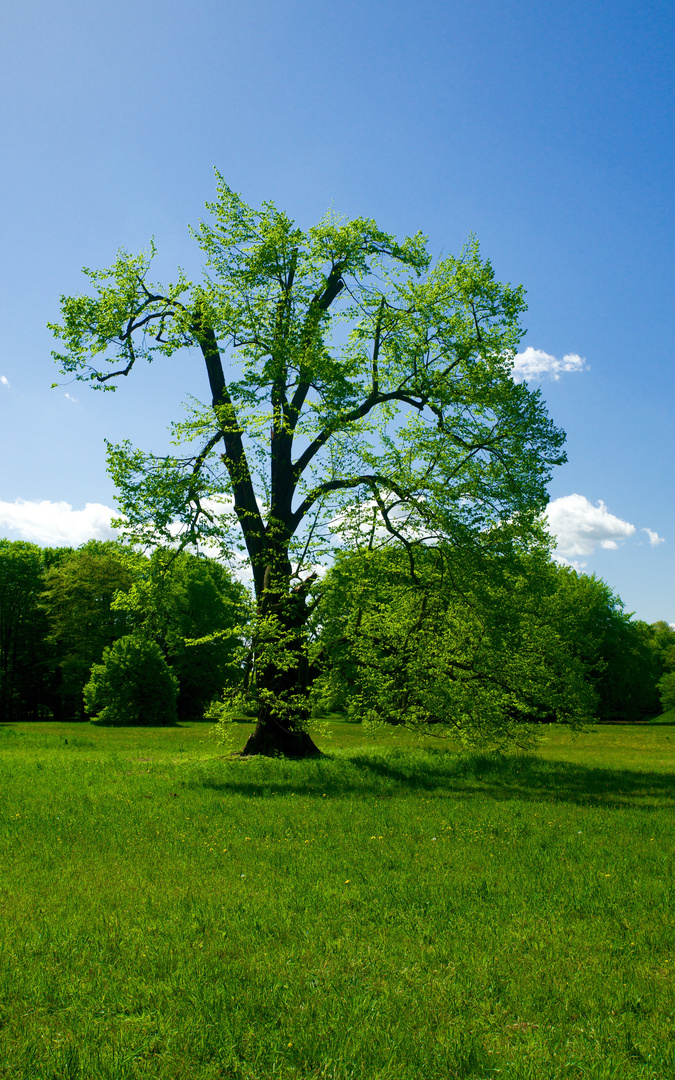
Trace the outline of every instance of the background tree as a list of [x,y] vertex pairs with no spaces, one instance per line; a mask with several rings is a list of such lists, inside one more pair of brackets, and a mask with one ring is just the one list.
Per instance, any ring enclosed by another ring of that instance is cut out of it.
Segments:
[[238,684],[241,674],[238,659],[241,630],[249,615],[248,595],[244,587],[232,578],[226,567],[214,560],[160,547],[151,555],[141,576],[126,593],[119,593],[113,604],[113,610],[125,612],[130,623],[158,644],[178,681],[177,713],[180,720],[201,719],[209,703],[216,698],[224,687]]
[[109,390],[138,363],[185,349],[198,349],[205,364],[210,399],[204,406],[194,401],[184,422],[174,426],[174,438],[184,441],[185,453],[157,457],[125,445],[109,447],[109,462],[131,539],[170,543],[179,522],[181,543],[214,542],[228,555],[243,545],[250,560],[257,604],[253,643],[259,722],[244,751],[303,755],[317,752],[307,732],[310,674],[307,650],[308,591],[312,565],[329,551],[336,531],[344,544],[358,536],[372,513],[399,543],[468,541],[507,519],[525,534],[544,505],[551,466],[562,461],[563,433],[551,425],[539,393],[511,379],[514,352],[523,332],[519,320],[525,308],[522,288],[500,284],[473,240],[459,258],[447,257],[433,264],[421,234],[400,242],[367,219],[344,220],[330,214],[305,233],[269,202],[255,212],[219,178],[217,202],[209,205],[213,220],[193,233],[207,257],[204,281],[194,285],[180,274],[176,284],[164,287],[149,282],[151,253],[131,256],[122,251],[110,269],[87,272],[92,294],[62,298],[62,324],[51,326],[64,348],[55,354],[63,372]]
[[675,628],[664,621],[658,621],[648,628],[650,643],[654,656],[654,662],[656,670],[657,686],[661,707],[665,711],[675,708]]
[[659,681],[658,686],[660,697],[660,702],[664,712],[668,711],[675,708],[675,669],[665,673]]
[[143,561],[142,557],[114,542],[89,541],[76,550],[68,552],[60,558],[51,557],[52,564],[46,575],[42,602],[49,622],[49,637],[55,650],[56,678],[54,713],[59,719],[85,719],[85,713],[82,691],[87,681],[92,664],[101,660],[104,649],[130,630],[127,613],[112,606],[117,592],[128,590],[139,575]]
[[121,725],[165,726],[177,723],[176,704],[179,682],[171,671],[159,646],[142,635],[130,634],[122,637],[104,649],[102,663],[92,665],[90,677],[82,690],[87,713],[104,724]]
[[553,565],[550,569],[556,583],[552,604],[553,614],[573,654],[584,662],[589,682],[595,687],[598,697],[596,716],[602,720],[638,720],[659,713],[657,683],[661,669],[651,641],[651,631],[646,623],[632,620],[620,599],[605,582],[593,575],[580,574],[571,568]]

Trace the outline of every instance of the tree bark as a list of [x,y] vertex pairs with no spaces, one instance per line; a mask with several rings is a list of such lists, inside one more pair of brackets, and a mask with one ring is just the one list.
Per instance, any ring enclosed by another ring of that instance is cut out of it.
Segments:
[[321,752],[306,731],[301,730],[296,732],[283,729],[279,725],[269,721],[265,723],[259,720],[254,731],[250,736],[241,752],[242,756],[252,756],[261,755],[271,757],[281,756],[295,758],[307,758],[320,756]]
[[290,581],[291,569],[285,543],[278,546],[270,544],[269,557],[258,598],[259,629],[254,646],[254,663],[258,704],[257,726],[242,751],[243,756],[263,755],[302,758],[319,756],[320,752],[307,731],[310,709],[309,701],[311,677],[306,638],[307,609],[305,603],[306,584],[292,590]]

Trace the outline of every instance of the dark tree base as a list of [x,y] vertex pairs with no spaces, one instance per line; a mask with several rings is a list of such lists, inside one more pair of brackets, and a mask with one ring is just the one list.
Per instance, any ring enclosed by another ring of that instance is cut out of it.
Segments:
[[321,756],[321,752],[315,744],[307,732],[292,733],[272,724],[258,725],[241,752],[241,756],[253,756],[260,755],[272,757],[280,756],[292,758],[307,758]]

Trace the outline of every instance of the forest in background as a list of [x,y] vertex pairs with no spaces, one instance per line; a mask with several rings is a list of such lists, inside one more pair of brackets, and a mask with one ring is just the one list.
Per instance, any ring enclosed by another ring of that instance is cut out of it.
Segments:
[[[466,709],[467,693],[478,710],[519,711],[524,721],[565,720],[569,695],[577,695],[576,714],[599,720],[643,720],[675,705],[675,631],[665,622],[649,624],[627,616],[620,600],[604,582],[551,562],[529,561],[518,577],[463,573],[429,558],[412,581],[399,553],[345,554],[317,585],[322,615],[308,629],[313,667],[315,716],[331,712],[400,724],[433,717],[433,701],[438,712]],[[88,720],[93,713],[92,669],[109,680],[114,661],[126,687],[130,665],[138,667],[148,700],[135,722],[160,723],[201,719],[234,708],[244,713],[256,695],[248,682],[251,604],[247,589],[217,560],[159,548],[149,557],[115,541],[90,541],[77,548],[43,548],[21,541],[0,540],[0,722],[27,720]],[[111,711],[108,722],[125,722],[124,713]],[[162,697],[163,678],[171,689]]]
[[[182,553],[157,551],[149,558],[113,541],[90,541],[78,548],[41,548],[28,542],[0,540],[0,720],[88,720],[82,694],[92,668],[117,641],[130,637],[156,643],[178,683],[177,712],[178,719],[200,719],[209,703],[229,683],[238,678],[235,658],[246,608],[246,591],[219,562]],[[191,647],[185,642],[209,635],[209,641]]]

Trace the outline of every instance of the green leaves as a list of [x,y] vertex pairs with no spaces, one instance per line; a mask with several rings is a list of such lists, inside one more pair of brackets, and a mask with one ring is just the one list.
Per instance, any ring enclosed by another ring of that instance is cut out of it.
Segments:
[[[177,284],[163,288],[146,282],[155,246],[135,257],[122,252],[109,270],[87,272],[94,294],[62,299],[64,324],[51,326],[68,348],[57,356],[63,371],[108,389],[138,361],[196,346],[204,356],[214,404],[198,420],[202,446],[182,456],[158,458],[123,447],[110,448],[110,469],[120,488],[123,509],[136,538],[149,529],[165,540],[171,522],[180,522],[183,535],[193,541],[203,532],[212,540],[215,528],[204,503],[221,495],[232,500],[247,543],[249,528],[260,534],[255,504],[288,524],[288,542],[303,548],[304,516],[320,506],[323,531],[314,526],[314,545],[330,522],[373,496],[373,483],[384,503],[392,491],[407,508],[411,528],[430,530],[435,536],[544,508],[551,466],[564,460],[563,435],[548,419],[540,395],[511,380],[512,357],[522,335],[519,319],[525,309],[522,287],[501,284],[472,237],[461,255],[432,263],[422,234],[399,241],[367,218],[345,219],[331,212],[304,233],[270,201],[253,210],[218,176],[217,201],[207,204],[213,219],[192,232],[207,256],[205,280],[194,286],[180,275]],[[193,439],[197,429],[189,423],[174,430]],[[100,357],[117,370],[100,370]]]
[[45,638],[47,628],[44,611],[40,609],[40,599],[44,583],[44,564],[43,553],[36,545],[25,542],[0,539],[0,723],[23,717],[37,719],[40,708],[48,697],[49,651]]
[[431,733],[454,736],[464,743],[499,746],[515,741],[525,745],[534,738],[533,720],[556,719],[577,725],[592,718],[597,700],[584,665],[555,619],[555,585],[545,548],[519,555],[515,549],[493,556],[465,549],[460,553],[449,549],[420,547],[412,560],[394,548],[364,551],[339,560],[323,585],[325,603],[317,645],[325,667],[320,681],[324,698],[334,707],[348,708],[355,718],[403,725]]
[[120,638],[104,650],[102,664],[93,664],[90,677],[84,688],[84,698],[87,712],[103,724],[162,726],[177,723],[176,702],[179,681],[171,671],[158,645],[142,636],[131,634]]
[[[47,324],[55,336],[64,342],[67,351],[52,353],[64,374],[74,374],[78,380],[92,382],[96,389],[114,390],[116,385],[109,380],[122,375],[127,375],[137,360],[142,358],[150,361],[155,351],[167,356],[186,343],[187,317],[179,298],[191,286],[180,271],[178,282],[161,292],[146,282],[146,276],[155,253],[154,241],[149,250],[133,257],[121,248],[117,258],[110,268],[98,271],[84,268],[83,272],[90,280],[95,295],[61,296],[63,324]],[[119,368],[116,372],[105,373],[97,366],[100,359]]]
[[[163,287],[147,282],[154,247],[135,257],[122,252],[109,270],[87,272],[90,294],[62,299],[63,323],[51,327],[66,346],[56,357],[63,371],[105,389],[129,374],[139,359],[155,360],[183,348],[199,349],[204,359],[208,405],[193,404],[187,421],[173,425],[177,453],[159,457],[124,444],[108,447],[109,469],[117,485],[127,536],[136,543],[215,544],[228,557],[243,545],[250,560],[260,615],[266,617],[266,583],[273,574],[279,609],[318,562],[331,560],[336,546],[362,548],[365,526],[378,541],[385,535],[399,543],[478,544],[509,521],[524,536],[546,504],[551,467],[563,461],[564,434],[550,422],[540,395],[511,379],[514,353],[523,335],[524,289],[499,282],[473,236],[460,256],[432,260],[422,233],[399,241],[368,218],[345,219],[331,211],[306,231],[268,201],[253,210],[217,175],[217,198],[207,205],[211,218],[192,231],[206,258],[203,282],[194,285],[179,274],[177,284]],[[295,692],[280,661],[275,676],[257,686],[277,699]],[[292,636],[308,617],[303,598],[287,628]]]

